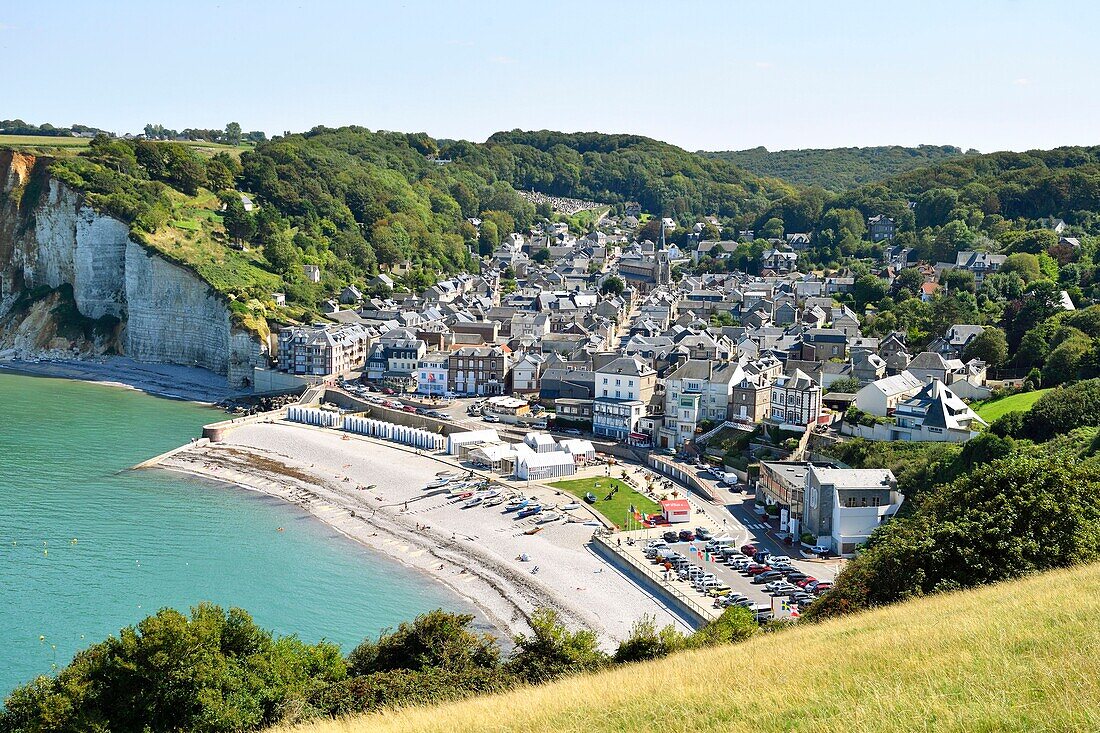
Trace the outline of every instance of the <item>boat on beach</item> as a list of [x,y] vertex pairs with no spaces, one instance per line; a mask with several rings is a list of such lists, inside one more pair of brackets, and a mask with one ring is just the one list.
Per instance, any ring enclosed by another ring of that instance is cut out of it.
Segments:
[[542,512],[542,505],[534,504],[520,511],[516,517],[520,519],[536,515]]
[[561,515],[555,512],[548,512],[541,515],[536,521],[537,524],[546,524],[560,520],[562,518]]
[[584,497],[584,501],[589,504],[593,504],[597,502],[597,497],[591,492],[587,492]]
[[498,496],[484,501],[483,506],[490,507],[494,507],[499,505],[504,502],[504,498]]
[[566,504],[559,507],[560,510],[564,511],[568,511],[577,509],[581,508],[581,504],[575,502],[571,502]]
[[519,511],[524,509],[531,503],[526,499],[521,498],[519,499],[515,499],[509,502],[505,507],[504,512],[510,512]]
[[480,496],[474,496],[471,498],[462,505],[462,508],[465,509],[472,508],[481,504],[484,500],[484,498]]
[[527,530],[522,534],[527,535],[533,535],[541,531],[544,528],[540,525]]

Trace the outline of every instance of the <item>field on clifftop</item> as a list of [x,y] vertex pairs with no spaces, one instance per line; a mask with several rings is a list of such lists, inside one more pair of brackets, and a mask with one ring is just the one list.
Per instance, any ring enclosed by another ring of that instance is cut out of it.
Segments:
[[458,703],[282,729],[308,733],[429,733],[433,731],[603,733],[797,731],[842,733],[932,731],[1100,731],[1100,564],[970,591],[938,596],[771,635],[760,636],[741,645],[684,653],[669,658],[501,695]]

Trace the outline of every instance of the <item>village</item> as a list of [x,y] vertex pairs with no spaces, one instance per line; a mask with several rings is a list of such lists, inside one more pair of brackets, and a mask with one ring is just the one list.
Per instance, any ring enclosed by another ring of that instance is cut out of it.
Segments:
[[[916,354],[902,329],[874,337],[861,333],[861,321],[875,310],[872,303],[858,312],[852,294],[856,279],[851,272],[800,271],[800,253],[811,245],[812,235],[798,232],[768,239],[752,274],[738,271],[695,273],[700,257],[721,259],[755,237],[753,231],[730,232],[730,239],[701,239],[718,228],[715,220],[694,223],[687,248],[667,242],[665,234],[679,227],[671,218],[662,219],[656,241],[633,236],[646,217],[631,203],[620,218],[605,210],[588,233],[575,233],[559,221],[508,235],[482,266],[482,274],[449,277],[417,293],[398,293],[399,271],[377,275],[369,288],[389,297],[369,297],[353,286],[325,305],[328,322],[280,329],[273,368],[256,370],[256,391],[335,384],[391,413],[404,412],[410,424],[463,444],[462,456],[496,475],[524,480],[572,477],[593,452],[648,466],[713,504],[739,507],[746,493],[744,523],[768,530],[772,538],[813,556],[851,557],[875,529],[898,511],[904,501],[891,471],[852,469],[822,454],[819,447],[856,437],[874,441],[966,442],[987,424],[968,404],[988,397],[999,387],[1020,385],[1020,377],[993,374],[983,360],[962,357],[983,326],[954,323]],[[960,251],[955,262],[913,263],[911,252],[894,245],[893,219],[874,215],[867,220],[867,237],[883,251],[874,273],[889,287],[902,269],[916,269],[924,277],[917,298],[931,299],[950,270],[967,271],[977,280],[1000,269],[1005,256]],[[318,278],[317,267],[307,266],[305,276]]]

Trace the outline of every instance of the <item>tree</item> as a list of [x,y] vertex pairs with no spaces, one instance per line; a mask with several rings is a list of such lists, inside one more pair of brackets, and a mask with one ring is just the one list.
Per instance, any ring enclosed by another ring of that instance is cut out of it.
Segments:
[[979,334],[974,337],[964,348],[962,354],[964,360],[979,359],[992,367],[997,367],[1004,363],[1008,355],[1007,339],[1003,331],[994,327],[987,327]]
[[296,268],[298,261],[298,252],[292,243],[287,231],[279,231],[264,240],[264,255],[274,272],[286,275]]
[[863,386],[857,378],[853,377],[846,377],[832,383],[828,388],[828,392],[839,393],[854,393],[859,391]]
[[874,275],[869,274],[859,277],[853,284],[853,294],[857,304],[861,307],[869,303],[876,303],[887,295],[888,290],[886,281]]
[[961,269],[948,269],[943,272],[940,279],[941,284],[948,293],[963,292],[973,293],[975,290],[975,278],[973,273],[967,270]]
[[287,709],[302,705],[315,690],[345,678],[345,664],[336,645],[324,642],[310,646],[293,637],[276,638],[255,624],[247,613],[234,607],[227,612],[216,606],[204,603],[191,609],[190,617],[168,608],[83,651],[55,677],[42,677],[10,694],[0,719],[0,731],[146,731],[157,733],[186,730],[201,733],[217,733],[265,728],[278,723]]
[[731,606],[724,610],[720,616],[700,628],[689,637],[689,644],[694,647],[705,647],[736,643],[746,640],[759,633],[760,629],[753,612],[748,609],[738,606]]
[[919,292],[925,282],[923,274],[917,268],[905,268],[900,271],[895,278],[894,285],[895,289],[906,289],[915,294]]
[[784,223],[782,218],[774,217],[766,221],[760,232],[760,236],[766,239],[774,239],[782,238],[784,234]]
[[225,140],[227,144],[235,146],[239,145],[241,141],[242,130],[240,124],[236,122],[229,122],[225,128]]
[[606,665],[610,659],[600,650],[596,634],[587,630],[571,632],[561,622],[553,610],[543,608],[535,611],[530,618],[531,636],[519,635],[515,637],[515,650],[505,666],[508,671],[525,681],[532,683],[546,682],[570,674],[596,670]]
[[363,675],[377,672],[399,670],[422,670],[430,668],[440,668],[452,671],[462,671],[474,668],[494,669],[499,666],[499,649],[491,635],[472,632],[469,627],[475,618],[471,615],[449,613],[438,609],[419,616],[411,623],[401,623],[395,632],[382,632],[377,641],[365,640],[348,656],[348,672],[353,675]]
[[548,248],[543,248],[534,253],[531,257],[531,260],[540,264],[544,264],[548,262],[550,258],[550,253]]
[[500,243],[501,239],[495,222],[491,220],[483,220],[480,226],[479,235],[479,254],[483,256],[491,255],[492,253]]
[[252,215],[246,211],[239,194],[234,191],[225,191],[222,197],[225,207],[223,214],[223,224],[227,233],[235,242],[250,241],[256,233],[256,222]]
[[633,625],[627,638],[621,642],[614,653],[613,660],[617,663],[626,663],[661,658],[680,650],[686,646],[686,638],[671,625],[658,629],[653,618],[645,616]]
[[220,160],[212,158],[206,162],[206,173],[207,185],[213,190],[222,190],[231,189],[234,184],[234,180],[233,175],[229,168]]
[[1032,253],[1021,252],[1007,256],[1002,266],[1000,272],[1001,274],[1016,273],[1025,283],[1029,283],[1039,277],[1041,273],[1039,261],[1037,256]]
[[616,276],[611,276],[604,281],[600,288],[600,293],[603,295],[621,295],[625,288],[625,286],[622,280]]

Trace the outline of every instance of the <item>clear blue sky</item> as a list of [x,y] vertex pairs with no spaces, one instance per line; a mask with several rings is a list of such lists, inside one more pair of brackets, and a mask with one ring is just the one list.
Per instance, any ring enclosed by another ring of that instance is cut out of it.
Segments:
[[1100,26],[1100,3],[1058,1],[781,2],[777,0],[702,2],[448,1],[428,2],[158,2],[54,0],[0,3],[0,56],[4,62],[0,117],[57,124],[84,123],[124,132],[154,121],[170,127],[222,127],[229,119],[268,133],[349,124],[481,141],[495,130],[518,128],[640,133],[693,149],[791,148],[933,143],[992,150],[1100,143],[1100,57],[1093,37]]

